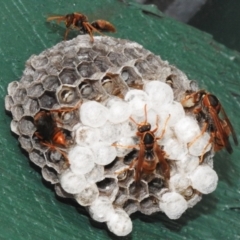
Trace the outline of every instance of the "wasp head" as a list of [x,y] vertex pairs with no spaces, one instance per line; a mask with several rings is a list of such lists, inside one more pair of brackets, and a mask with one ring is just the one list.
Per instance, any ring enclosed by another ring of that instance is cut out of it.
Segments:
[[151,127],[151,124],[146,122],[142,122],[144,123],[140,123],[138,126],[138,131],[141,133],[145,132],[150,131]]
[[202,97],[201,103],[203,110],[209,110],[209,108],[211,108],[215,110],[217,114],[219,113],[221,109],[221,105],[217,97],[211,94],[207,94]]

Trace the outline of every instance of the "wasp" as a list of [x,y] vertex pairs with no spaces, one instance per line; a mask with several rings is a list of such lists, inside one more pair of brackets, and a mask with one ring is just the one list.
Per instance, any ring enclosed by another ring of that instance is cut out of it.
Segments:
[[56,113],[60,114],[76,110],[79,106],[79,104],[78,103],[75,107],[71,108],[64,108],[55,110],[45,111],[47,110],[42,110],[37,113],[34,117],[34,124],[36,128],[35,136],[40,140],[40,144],[41,144],[53,150],[59,151],[63,156],[69,165],[69,161],[65,151],[60,150],[62,149],[66,149],[71,144],[71,140],[69,138],[66,130],[58,126],[59,121],[54,117],[54,113]]
[[34,120],[34,124],[37,130],[36,129],[35,135],[39,140],[41,145],[43,145],[53,150],[59,151],[63,156],[68,164],[69,164],[68,158],[65,152],[60,149],[61,148],[65,148],[68,146],[68,142],[66,134],[63,129],[57,126],[57,123],[54,118],[52,113],[49,111],[40,111],[35,115]]
[[116,32],[116,30],[114,26],[109,22],[104,20],[97,20],[91,23],[88,20],[87,16],[81,13],[77,13],[74,13],[68,14],[64,16],[60,15],[55,16],[51,16],[47,18],[47,21],[51,21],[56,20],[58,24],[59,23],[63,21],[65,21],[66,29],[64,37],[64,40],[66,40],[69,32],[72,29],[76,29],[83,33],[84,34],[89,34],[90,38],[90,42],[94,42],[93,35],[94,31],[102,35],[102,32]]
[[[135,179],[136,183],[139,183],[143,173],[150,174],[154,172],[159,162],[160,167],[164,176],[164,178],[168,180],[170,177],[170,167],[166,159],[166,154],[160,147],[157,142],[159,140],[163,137],[167,123],[170,117],[170,114],[165,123],[165,126],[160,137],[156,137],[155,134],[158,129],[158,124],[159,116],[156,117],[156,128],[153,130],[151,130],[151,124],[147,120],[147,111],[146,104],[144,109],[145,113],[145,119],[142,123],[137,123],[134,119],[130,117],[130,120],[134,122],[138,126],[136,134],[139,138],[139,144],[135,146],[127,146],[127,148],[139,148],[138,156],[130,163],[129,169],[135,168]],[[118,147],[123,147],[125,146],[114,145]]]
[[[209,144],[213,143],[213,148],[215,152],[225,148],[230,155],[233,151],[232,147],[229,141],[229,137],[231,133],[234,141],[235,145],[238,145],[238,142],[235,131],[220,102],[216,96],[203,90],[200,90],[196,92],[187,92],[185,97],[181,102],[184,108],[192,109],[193,113],[197,115],[197,120],[202,123],[203,122],[202,129],[200,135],[195,138],[191,144],[192,145],[197,139],[203,135],[206,131],[210,133],[210,139],[208,145],[204,149],[205,151]],[[203,153],[200,159],[201,164],[203,160]]]

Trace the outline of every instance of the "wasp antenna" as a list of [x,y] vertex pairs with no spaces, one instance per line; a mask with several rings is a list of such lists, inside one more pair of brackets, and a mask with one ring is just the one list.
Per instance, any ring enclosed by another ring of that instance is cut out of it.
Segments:
[[157,139],[159,140],[164,136],[166,129],[167,124],[171,116],[171,114],[169,114],[165,122],[164,127],[161,134]]
[[131,117],[130,116],[130,120],[136,124],[138,126],[140,125]]
[[145,124],[147,121],[147,105],[146,103],[144,107],[145,119]]
[[49,18],[48,16],[46,20],[49,21],[51,21],[56,20],[57,22],[64,21],[65,21],[65,16],[49,16]]

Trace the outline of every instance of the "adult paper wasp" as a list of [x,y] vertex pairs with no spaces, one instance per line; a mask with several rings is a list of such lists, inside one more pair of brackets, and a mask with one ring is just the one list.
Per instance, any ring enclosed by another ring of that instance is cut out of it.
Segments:
[[[210,139],[208,145],[203,149],[205,150],[209,144],[213,143],[213,147],[214,151],[218,151],[224,148],[231,154],[233,150],[229,141],[229,135],[232,134],[235,145],[238,145],[238,141],[233,127],[224,110],[216,96],[212,94],[208,93],[204,90],[202,90],[195,92],[187,92],[185,98],[181,102],[184,108],[189,108],[193,110],[193,113],[197,115],[197,119],[199,122],[203,122],[202,130],[200,135],[195,138],[191,144],[197,140],[198,138],[202,136],[205,131],[208,131],[210,134]],[[200,160],[200,164],[203,160],[203,153]]]
[[57,126],[57,123],[53,117],[53,113],[49,111],[40,111],[35,115],[34,120],[34,124],[37,129],[36,133],[35,131],[35,135],[39,140],[40,144],[45,146],[52,150],[55,150],[60,152],[63,156],[68,164],[69,164],[68,158],[66,154],[61,148],[66,148],[68,145],[68,141],[66,135],[66,134],[63,129]]
[[[165,158],[166,154],[160,147],[157,142],[159,140],[164,136],[165,130],[168,119],[169,121],[170,115],[167,119],[164,128],[160,137],[156,137],[155,134],[158,129],[158,115],[156,118],[156,128],[153,130],[151,130],[151,124],[147,122],[147,111],[146,104],[144,109],[145,113],[145,119],[142,123],[138,123],[132,118],[129,119],[132,121],[138,126],[136,134],[139,138],[139,144],[135,146],[126,146],[128,148],[139,148],[138,156],[133,160],[128,169],[135,168],[135,180],[137,184],[140,181],[143,173],[150,174],[154,172],[159,162],[160,167],[164,176],[167,181],[170,177],[170,167],[168,163]],[[116,144],[115,146],[120,147],[124,147],[124,146],[120,146]]]
[[58,24],[59,23],[63,21],[65,21],[66,29],[64,37],[64,40],[66,40],[70,29],[76,29],[85,34],[89,34],[90,38],[91,43],[92,42],[94,41],[93,36],[93,32],[97,32],[102,35],[102,32],[116,32],[116,30],[114,26],[109,22],[104,20],[97,20],[91,23],[89,23],[87,16],[81,13],[77,13],[74,13],[68,14],[64,16],[60,15],[55,16],[51,16],[47,18],[47,21],[51,21],[56,20]]
[[36,128],[35,136],[39,139],[40,143],[41,144],[47,147],[52,150],[55,150],[61,153],[65,159],[67,163],[68,165],[69,163],[68,158],[65,152],[66,151],[60,150],[62,149],[66,149],[71,143],[71,139],[70,141],[68,134],[69,136],[68,131],[62,128],[58,127],[58,121],[54,118],[54,113],[64,113],[76,110],[79,106],[79,104],[72,108],[65,108],[54,110],[47,111],[45,110],[39,111],[34,117],[34,124]]

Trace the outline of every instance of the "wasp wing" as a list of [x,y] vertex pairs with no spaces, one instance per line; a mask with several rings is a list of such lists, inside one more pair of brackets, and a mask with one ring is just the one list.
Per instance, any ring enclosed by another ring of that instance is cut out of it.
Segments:
[[157,155],[159,163],[160,163],[160,166],[162,170],[163,174],[166,179],[169,179],[170,177],[170,168],[168,163],[165,158],[165,153],[160,147],[157,143],[156,141],[154,144],[154,150]]
[[[229,136],[225,129],[223,127],[223,120],[221,120],[219,116],[215,110],[216,109],[210,109],[209,111],[212,119],[216,128],[217,134],[218,132],[217,138],[219,138],[223,147],[225,147],[229,154],[230,152],[230,155],[233,151],[233,150],[229,141]],[[216,140],[215,143],[216,145]]]
[[137,162],[135,172],[135,181],[139,183],[142,173],[142,170],[144,169],[142,169],[145,156],[145,150],[144,145],[140,143],[139,148],[140,146],[139,152],[137,158]]
[[228,129],[229,127],[231,134],[232,132],[232,135],[235,145],[238,145],[238,142],[236,134],[234,129],[228,117],[227,116],[227,115],[224,109],[222,107],[221,109],[221,113],[223,116],[223,120],[227,123]]

